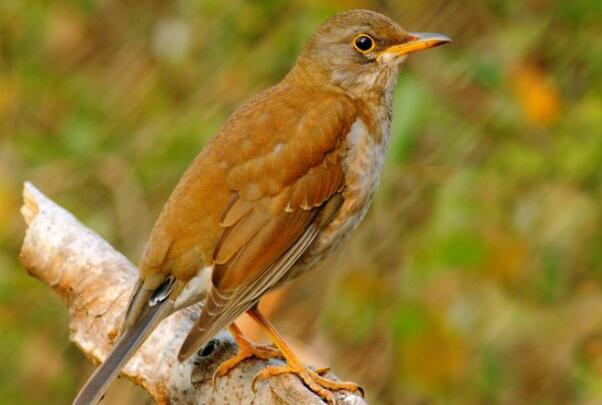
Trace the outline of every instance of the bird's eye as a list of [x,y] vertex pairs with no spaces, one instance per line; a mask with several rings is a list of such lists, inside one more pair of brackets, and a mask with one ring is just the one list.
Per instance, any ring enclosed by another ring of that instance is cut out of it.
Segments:
[[370,36],[366,34],[358,34],[353,41],[353,45],[355,49],[364,54],[369,52],[373,50],[375,46],[374,40]]

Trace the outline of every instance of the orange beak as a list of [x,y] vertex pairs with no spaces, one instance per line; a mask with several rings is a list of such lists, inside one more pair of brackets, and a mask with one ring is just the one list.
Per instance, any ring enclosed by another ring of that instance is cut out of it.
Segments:
[[381,52],[381,55],[384,54],[399,56],[405,55],[435,47],[449,43],[452,41],[448,36],[435,33],[410,33],[408,42],[392,46]]

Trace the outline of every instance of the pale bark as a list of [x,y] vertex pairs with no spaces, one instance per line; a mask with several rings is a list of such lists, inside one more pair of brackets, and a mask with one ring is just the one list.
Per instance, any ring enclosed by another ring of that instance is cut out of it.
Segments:
[[[136,267],[99,236],[84,226],[71,214],[51,201],[32,185],[25,183],[22,213],[28,226],[20,256],[22,264],[29,273],[54,289],[64,301],[69,311],[70,339],[96,364],[108,355],[129,296],[137,275]],[[192,307],[175,313],[165,320],[124,368],[123,375],[145,388],[157,403],[184,404],[322,404],[321,399],[311,392],[293,375],[284,375],[270,378],[257,384],[257,391],[254,395],[251,389],[251,378],[268,362],[255,359],[244,361],[229,374],[219,379],[214,389],[210,378],[218,364],[236,352],[236,347],[228,333],[222,333],[202,352],[185,362],[177,363],[176,354],[198,311],[198,307]],[[338,402],[346,404],[365,404],[362,398],[353,394],[341,392],[337,394]]]

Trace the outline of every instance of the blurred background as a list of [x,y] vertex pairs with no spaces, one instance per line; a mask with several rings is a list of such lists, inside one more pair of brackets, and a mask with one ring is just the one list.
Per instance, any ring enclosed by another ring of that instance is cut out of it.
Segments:
[[[264,305],[277,326],[299,345],[316,366],[330,364],[340,377],[362,383],[371,404],[600,404],[602,400],[602,4],[599,0],[449,1],[241,1],[189,0],[144,2],[107,0],[45,1],[0,0],[0,402],[8,404],[68,403],[93,367],[68,340],[67,311],[49,289],[26,275],[16,259],[25,227],[20,215],[22,181],[28,179],[136,262],[157,214],[185,168],[230,113],[248,97],[283,78],[314,28],[337,11],[352,8],[370,8],[388,14],[409,30],[442,32],[454,37],[454,44],[409,58],[395,92],[391,147],[379,192],[364,223],[342,251],[307,278],[270,297]],[[111,404],[148,401],[142,391],[122,381],[110,392]]]

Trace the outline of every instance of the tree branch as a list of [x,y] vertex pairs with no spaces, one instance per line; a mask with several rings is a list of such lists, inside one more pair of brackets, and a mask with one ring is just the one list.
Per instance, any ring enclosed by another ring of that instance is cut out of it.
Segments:
[[[129,295],[137,276],[137,268],[99,236],[84,226],[71,214],[51,201],[31,184],[26,182],[24,189],[24,204],[21,211],[28,226],[20,256],[21,263],[29,273],[54,289],[68,306],[70,320],[70,339],[95,363],[102,361],[108,354],[115,338]],[[211,384],[212,374],[221,361],[233,355],[238,349],[229,334],[223,332],[194,357],[181,364],[176,359],[176,354],[199,309],[199,305],[174,313],[162,323],[125,367],[122,374],[147,390],[158,404],[323,404],[322,400],[303,385],[300,380],[291,375],[281,375],[258,383],[256,395],[251,391],[251,380],[256,373],[269,363],[265,361],[254,359],[243,362],[227,375],[219,379],[214,390]],[[365,405],[363,398],[347,392],[337,393],[338,403]],[[271,364],[278,362],[270,359]]]

